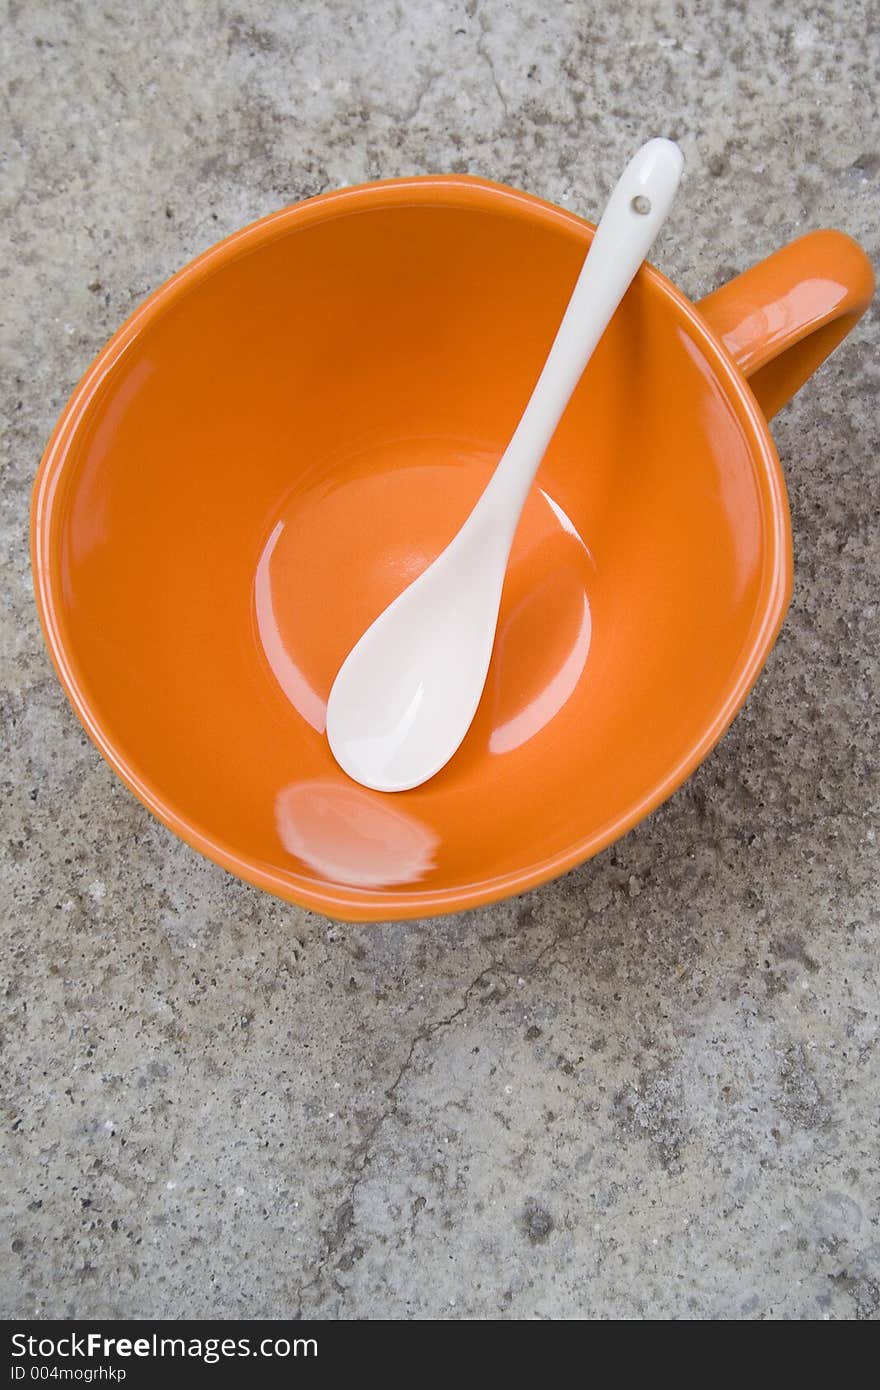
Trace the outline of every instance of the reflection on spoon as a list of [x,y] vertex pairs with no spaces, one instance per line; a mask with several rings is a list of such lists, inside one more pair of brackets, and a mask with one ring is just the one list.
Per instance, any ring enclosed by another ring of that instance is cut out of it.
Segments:
[[435,866],[436,833],[384,796],[344,781],[327,778],[293,783],[282,789],[276,797],[275,812],[277,831],[285,848],[315,871],[335,882],[366,888],[386,887],[419,881]]

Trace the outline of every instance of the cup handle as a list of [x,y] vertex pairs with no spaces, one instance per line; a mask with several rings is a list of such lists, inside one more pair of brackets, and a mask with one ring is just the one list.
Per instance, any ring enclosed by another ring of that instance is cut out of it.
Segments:
[[768,420],[782,408],[849,332],[870,303],[874,288],[874,273],[865,252],[847,235],[836,230],[818,230],[797,239],[699,301],[698,309],[721,340],[747,379]]

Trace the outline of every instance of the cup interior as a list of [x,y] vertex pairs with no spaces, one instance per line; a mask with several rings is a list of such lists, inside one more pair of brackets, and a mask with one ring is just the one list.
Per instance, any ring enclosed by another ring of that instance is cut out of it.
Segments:
[[128,782],[166,823],[236,873],[297,901],[349,918],[419,915],[487,900],[542,880],[602,847],[669,793],[724,730],[758,670],[784,611],[785,505],[774,454],[754,404],[693,310],[655,271],[640,274],[587,369],[546,456],[515,539],[488,684],[476,720],[456,758],[426,786],[390,796],[357,787],[335,766],[324,735],[326,700],[338,665],[373,617],[446,545],[477,499],[531,392],[587,248],[590,230],[575,218],[511,191],[452,178],[350,191],[276,215],[212,251],[159,292],[110,345],[72,404],[46,457],[35,521],[35,559],[43,620],[63,679],[94,736]]

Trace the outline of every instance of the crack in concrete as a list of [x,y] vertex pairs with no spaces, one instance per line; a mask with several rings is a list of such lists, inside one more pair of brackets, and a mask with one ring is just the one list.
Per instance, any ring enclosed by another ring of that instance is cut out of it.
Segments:
[[482,970],[466,989],[462,1005],[446,1017],[436,1021],[424,1028],[413,1038],[407,1055],[393,1083],[385,1093],[387,1099],[393,1100],[404,1076],[411,1065],[416,1047],[422,1042],[428,1041],[437,1032],[449,1026],[468,1010],[472,993],[491,972],[498,970],[497,964],[494,962]]
[[488,975],[498,971],[498,964],[494,961],[481,971],[466,988],[462,1004],[448,1015],[425,1026],[412,1039],[406,1056],[392,1084],[384,1093],[389,1105],[383,1109],[369,1129],[354,1153],[352,1162],[359,1165],[354,1173],[346,1195],[336,1207],[333,1220],[333,1229],[324,1235],[324,1250],[314,1274],[310,1280],[301,1286],[298,1297],[301,1311],[303,1296],[318,1285],[322,1280],[328,1263],[342,1248],[354,1223],[354,1199],[371,1159],[371,1148],[380,1130],[397,1111],[397,1092],[404,1077],[412,1065],[417,1047],[450,1026],[468,1010],[473,994]]
[[505,115],[510,115],[507,100],[499,82],[493,58],[486,47],[486,41],[488,30],[488,23],[484,15],[480,14],[479,19],[481,33],[476,45],[476,52],[487,65],[495,91],[498,97]]
[[[355,1224],[354,1203],[356,1194],[371,1161],[371,1150],[377,1135],[386,1123],[397,1111],[397,1096],[401,1083],[412,1066],[417,1049],[440,1032],[448,1028],[468,1011],[475,993],[486,978],[494,974],[503,982],[519,975],[532,975],[547,962],[546,969],[558,963],[556,959],[548,959],[560,946],[581,936],[594,919],[588,916],[577,929],[565,929],[554,933],[529,964],[518,970],[494,960],[480,971],[465,989],[462,1004],[449,1014],[422,1027],[413,1038],[396,1076],[384,1094],[389,1103],[376,1118],[355,1151],[351,1162],[358,1165],[345,1195],[335,1209],[330,1228],[324,1234],[324,1250],[314,1274],[299,1290],[299,1305],[301,1310],[303,1296],[321,1283],[330,1260],[342,1251],[349,1234]],[[489,1003],[498,997],[493,991],[484,1002]],[[344,1292],[343,1287],[333,1282],[339,1292]]]

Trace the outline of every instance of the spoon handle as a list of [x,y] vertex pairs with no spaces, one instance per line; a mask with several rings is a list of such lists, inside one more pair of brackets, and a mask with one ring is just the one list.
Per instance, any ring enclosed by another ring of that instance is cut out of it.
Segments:
[[572,394],[599,340],[663,225],[677,189],[683,166],[683,155],[675,143],[658,137],[644,144],[629,162],[609,199],[544,366],[531,397],[490,484],[497,497],[503,491],[510,506],[514,527],[538,466]]

